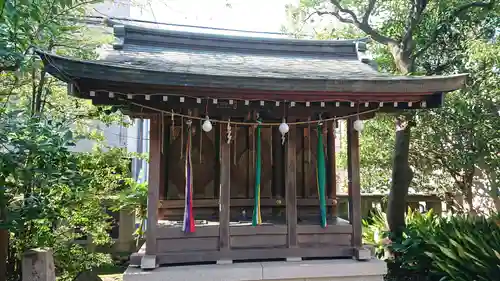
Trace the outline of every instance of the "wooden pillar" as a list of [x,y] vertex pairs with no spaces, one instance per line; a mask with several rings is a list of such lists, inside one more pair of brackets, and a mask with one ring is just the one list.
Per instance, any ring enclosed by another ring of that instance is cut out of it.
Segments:
[[[316,190],[311,188],[310,189],[311,182],[310,180],[312,176],[312,166],[315,165],[312,159],[312,149],[313,144],[311,143],[311,139],[312,129],[313,125],[310,125],[302,129],[303,133],[302,141],[303,165],[303,174],[302,193],[304,198],[311,198],[311,190]],[[313,184],[317,184],[314,181]]]
[[280,131],[273,129],[272,134],[272,142],[273,174],[272,194],[273,198],[283,198],[284,194],[284,186],[283,182],[284,178],[284,173],[283,148]]
[[298,246],[297,235],[297,202],[296,167],[296,143],[297,131],[295,127],[291,126],[288,133],[287,149],[286,166],[286,181],[285,179],[286,189],[285,195],[286,197],[286,212],[288,236],[287,243],[288,248],[294,248]]
[[215,174],[214,181],[214,198],[218,199],[219,197],[220,199],[220,183],[221,185],[220,177],[221,169],[220,171],[221,156],[220,151],[221,153],[220,147],[221,149],[221,127],[219,124],[215,124],[217,125],[214,125],[215,153],[215,159],[214,176]]
[[332,121],[328,126],[327,143],[328,166],[327,179],[328,184],[327,191],[327,199],[329,195],[332,200],[332,205],[331,214],[332,218],[336,218],[338,216],[338,212],[337,207],[338,207],[337,194],[336,169],[336,149],[335,140],[336,136],[335,133],[336,121]]
[[251,126],[248,126],[247,131],[248,156],[248,174],[247,192],[246,194],[247,198],[254,198],[255,173],[255,138],[255,127]]
[[161,171],[162,175],[161,176],[160,195],[160,199],[166,200],[168,195],[168,175],[169,167],[168,163],[170,140],[170,125],[169,118],[163,115],[162,130],[161,134],[162,138],[161,145],[162,145],[161,160],[162,161],[161,166]]
[[148,192],[147,217],[148,215],[146,234],[146,255],[141,262],[141,266],[143,269],[147,269],[156,268],[157,239],[156,230],[157,230],[158,214],[159,192],[160,191],[161,173],[160,169],[161,165],[161,118],[159,114],[150,118],[150,127],[149,140],[150,138],[149,165]]
[[226,138],[227,130],[227,124],[219,124],[216,126],[220,126],[220,132],[222,132],[220,140],[220,185],[219,196],[220,194],[219,203],[219,247],[220,251],[229,251],[230,247],[230,235],[229,231],[230,217],[230,178],[231,156],[231,147]]
[[[348,161],[348,173],[349,213],[349,219],[353,229],[351,243],[355,251],[355,256],[359,259],[365,259],[366,256],[360,256],[359,254],[362,244],[362,225],[360,179],[360,169],[359,146],[359,133],[354,128],[354,122],[356,121],[356,117],[352,117],[348,119],[347,130],[347,145],[348,153],[347,151]],[[370,257],[371,253],[367,255]]]

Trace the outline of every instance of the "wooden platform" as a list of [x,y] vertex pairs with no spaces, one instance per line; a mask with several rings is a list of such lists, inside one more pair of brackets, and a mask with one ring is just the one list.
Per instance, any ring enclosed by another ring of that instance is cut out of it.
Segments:
[[378,260],[373,260],[362,262],[349,259],[343,259],[341,260],[331,260],[288,262],[260,262],[229,264],[180,266],[170,267],[161,267],[151,271],[144,271],[139,268],[129,267],[124,275],[123,281],[162,281],[166,280],[173,281],[199,280],[208,281],[255,281],[259,280],[318,281],[382,281],[384,273],[386,275],[386,266],[385,262]]
[[[250,222],[232,222],[229,227],[230,239],[229,249],[220,250],[219,231],[219,222],[197,222],[196,233],[183,234],[180,223],[165,221],[159,221],[156,234],[157,260],[158,265],[210,262],[227,261],[263,260],[295,258],[320,258],[353,257],[353,249],[351,245],[352,227],[346,220],[338,219],[330,223],[327,228],[322,228],[318,225],[306,224],[297,224],[297,247],[287,247],[289,237],[286,225],[272,224],[265,224],[253,227]],[[145,254],[145,244],[139,252],[131,256],[131,265],[140,265],[141,259]]]

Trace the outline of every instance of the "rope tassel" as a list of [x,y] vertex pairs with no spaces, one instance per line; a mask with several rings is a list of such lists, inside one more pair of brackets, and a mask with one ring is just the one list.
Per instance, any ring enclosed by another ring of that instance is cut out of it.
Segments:
[[252,220],[252,225],[254,226],[262,224],[261,209],[260,195],[261,167],[261,127],[259,123],[256,130],[256,148],[255,155],[256,153],[255,162],[255,179],[254,202],[254,208]]
[[191,120],[188,120],[187,125],[188,132],[186,141],[185,156],[185,196],[184,215],[182,231],[186,233],[191,233],[195,232],[195,223],[193,211],[193,177],[192,173],[191,150],[192,141],[191,124]]
[[323,133],[322,129],[321,124],[317,124],[317,164],[316,168],[317,184],[318,195],[320,207],[320,225],[323,229],[327,227],[326,212],[326,196],[325,192],[326,182],[326,174],[325,157],[323,143]]

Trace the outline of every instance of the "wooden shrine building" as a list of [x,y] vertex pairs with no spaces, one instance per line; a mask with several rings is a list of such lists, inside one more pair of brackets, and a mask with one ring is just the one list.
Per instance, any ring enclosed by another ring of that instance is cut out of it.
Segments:
[[[362,130],[362,121],[371,118],[378,112],[441,107],[445,93],[464,86],[465,75],[421,77],[393,76],[378,72],[366,54],[366,42],[362,40],[303,40],[231,36],[167,30],[115,24],[114,29],[115,43],[107,48],[98,60],[86,61],[38,51],[48,73],[67,83],[71,95],[90,100],[97,105],[113,105],[129,116],[150,119],[148,219],[145,247],[131,257],[131,263],[147,268],[170,264],[242,260],[320,258],[325,257],[369,259],[370,255],[362,247],[358,130]],[[334,140],[336,122],[341,119],[347,119],[349,216],[344,219],[337,217],[337,189]]]

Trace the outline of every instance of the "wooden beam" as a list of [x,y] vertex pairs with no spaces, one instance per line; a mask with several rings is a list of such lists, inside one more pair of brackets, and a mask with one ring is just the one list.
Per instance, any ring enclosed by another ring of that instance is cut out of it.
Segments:
[[[146,100],[144,95],[134,95],[132,99],[128,99],[122,95],[111,98],[107,96],[90,96],[83,94],[78,97],[87,99],[91,99],[94,105],[118,105],[125,106],[130,110],[134,112],[154,112],[154,109],[167,112],[174,111],[199,109],[202,112],[209,110],[211,119],[217,116],[227,116],[243,118],[247,117],[248,112],[255,111],[260,112],[263,119],[274,119],[273,121],[282,119],[283,108],[287,109],[287,115],[291,116],[295,116],[302,119],[322,113],[326,114],[333,111],[339,116],[343,116],[357,113],[356,108],[349,106],[349,103],[343,103],[341,107],[336,107],[334,102],[327,103],[325,107],[321,107],[318,103],[310,103],[310,107],[306,107],[303,103],[297,103],[296,106],[290,108],[286,103],[280,103],[280,107],[276,107],[274,103],[269,102],[262,106],[258,103],[254,102],[249,105],[245,105],[243,101],[238,101],[234,100],[232,105],[226,104],[228,100],[219,100],[216,105],[209,101],[207,105],[205,100],[201,103],[197,103],[196,99],[190,98],[185,98],[184,102],[180,102],[176,96],[170,96],[168,102],[163,102],[161,96],[155,95],[150,95],[150,100]],[[375,117],[375,112],[360,115],[360,119],[369,119]],[[378,104],[371,102],[369,108],[363,108],[363,110],[373,110],[378,108]],[[394,110],[392,106],[387,109]]]
[[354,122],[356,121],[356,117],[352,117],[348,119],[347,130],[348,168],[348,176],[349,184],[348,182],[349,205],[349,219],[353,229],[352,246],[356,248],[360,248],[362,244],[361,200],[360,181],[360,169],[359,146],[359,133],[354,128]]
[[328,123],[327,146],[328,168],[327,179],[328,183],[327,192],[327,199],[329,195],[329,197],[333,200],[333,204],[331,210],[331,214],[332,218],[336,218],[338,214],[337,209],[337,200],[336,202],[337,194],[336,169],[336,137],[335,133],[336,121],[332,121]]
[[288,234],[287,244],[288,248],[293,248],[298,247],[297,224],[297,202],[296,167],[296,142],[297,132],[293,126],[291,126],[288,133],[287,147],[286,168],[286,195],[286,211]]
[[227,128],[226,130],[227,124],[219,124],[216,126],[220,126],[221,137],[220,140],[220,172],[219,211],[220,209],[219,218],[219,247],[220,251],[228,251],[230,248],[230,234],[229,230],[230,218],[230,183],[231,151],[231,147],[226,138]]
[[[179,209],[184,210],[184,199],[161,200],[161,208],[168,209],[168,210]],[[428,204],[432,203],[436,204],[441,202],[439,197],[435,195],[408,195],[408,200],[413,201],[424,201]],[[198,208],[218,208],[219,204],[217,199],[194,199],[194,205]],[[250,208],[253,207],[254,199],[248,198],[232,198],[230,202],[232,207]],[[318,205],[318,198],[297,198],[297,207],[312,207],[316,208]],[[376,203],[380,203],[386,200],[387,195],[383,194],[362,194],[361,197]],[[271,198],[261,198],[261,207],[272,207],[279,206],[275,199]],[[339,203],[343,201],[348,202],[348,194],[344,193],[337,194]],[[332,206],[332,199],[327,199],[327,206]],[[286,206],[283,202],[280,206]],[[233,184],[233,188],[236,188]]]
[[158,215],[159,196],[161,177],[161,173],[160,169],[161,163],[161,126],[160,115],[156,115],[150,119],[150,133],[149,137],[150,141],[149,166],[148,193],[147,216],[148,214],[146,237],[146,255],[155,255],[157,251],[156,238]]
[[[316,190],[310,188],[311,184],[312,172],[312,167],[313,163],[312,156],[313,145],[311,138],[314,130],[313,127],[315,125],[309,125],[301,130],[303,131],[302,137],[303,173],[303,177],[302,190],[303,196],[309,198],[315,196],[311,192],[311,190]],[[317,184],[314,181],[313,184]]]

